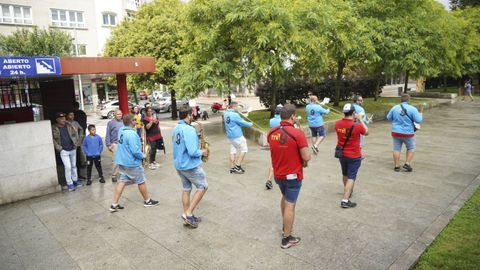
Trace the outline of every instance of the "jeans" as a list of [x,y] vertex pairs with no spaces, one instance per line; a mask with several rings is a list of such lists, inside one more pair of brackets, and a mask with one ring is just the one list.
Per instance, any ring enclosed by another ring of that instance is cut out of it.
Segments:
[[156,162],[155,161],[157,149],[157,141],[148,141],[148,142],[150,146],[150,163]]
[[192,188],[192,183],[196,188],[200,190],[204,190],[208,188],[208,182],[207,182],[205,173],[202,167],[198,165],[198,167],[188,170],[177,170],[177,172],[181,179],[184,192],[185,191],[190,191]]
[[66,181],[68,185],[72,185],[74,181],[75,182],[76,182],[78,178],[77,174],[76,159],[76,149],[70,151],[62,150],[61,149],[60,155],[63,165],[64,163]]
[[401,152],[402,145],[405,144],[407,151],[414,151],[416,147],[416,142],[415,137],[392,137],[393,139],[393,151],[396,152]]
[[99,177],[103,178],[103,173],[101,165],[101,159],[98,155],[98,157],[93,157],[89,156],[91,157],[87,157],[87,179],[90,180],[91,180],[92,168],[94,164],[95,166],[97,171],[99,175]]

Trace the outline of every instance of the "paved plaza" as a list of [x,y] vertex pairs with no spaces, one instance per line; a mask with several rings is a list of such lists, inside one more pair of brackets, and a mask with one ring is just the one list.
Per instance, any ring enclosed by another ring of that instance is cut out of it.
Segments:
[[[390,126],[388,122],[377,122],[371,125],[364,154],[366,158],[362,164],[352,200],[359,204],[355,209],[340,209],[340,201],[343,193],[339,163],[332,155],[337,136],[331,132],[305,171],[305,178],[297,206],[294,233],[303,239],[300,245],[287,250],[280,249],[282,226],[279,203],[281,195],[277,187],[270,191],[265,190],[264,185],[270,163],[269,152],[250,142],[243,175],[229,175],[228,148],[218,117],[206,126],[206,135],[212,146],[210,160],[204,165],[210,186],[196,213],[204,219],[197,230],[182,226],[181,184],[172,164],[170,133],[174,123],[164,124],[162,129],[167,142],[167,156],[158,153],[159,169],[147,172],[147,184],[153,198],[160,201],[159,207],[145,208],[136,186],[127,187],[120,202],[126,208],[113,214],[108,211],[113,195],[114,185],[109,181],[103,185],[95,181],[91,187],[83,187],[72,193],[64,192],[7,205],[0,207],[0,269],[368,269],[407,268],[443,227],[480,183],[480,103],[458,103],[428,110],[425,114],[425,122],[417,137],[417,153],[412,165],[414,169],[413,173],[394,172],[391,157]],[[103,166],[108,176],[110,159],[105,152]]]

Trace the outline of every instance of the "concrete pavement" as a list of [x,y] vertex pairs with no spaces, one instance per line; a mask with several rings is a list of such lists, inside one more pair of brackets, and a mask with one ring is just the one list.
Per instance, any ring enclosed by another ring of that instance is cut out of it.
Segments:
[[[320,152],[305,171],[305,180],[297,206],[294,234],[302,237],[302,244],[285,251],[280,248],[282,226],[279,207],[280,193],[276,186],[270,192],[263,189],[269,165],[269,152],[251,143],[244,167],[247,172],[243,175],[229,175],[228,170],[228,148],[217,117],[206,128],[207,137],[212,145],[212,154],[208,163],[204,164],[210,186],[196,213],[204,218],[199,228],[194,230],[183,227],[180,217],[182,210],[180,199],[181,183],[172,166],[170,134],[173,123],[165,124],[162,129],[167,143],[167,156],[158,153],[159,169],[147,172],[147,184],[152,197],[161,201],[158,207],[144,209],[140,195],[134,186],[127,187],[121,200],[124,210],[112,214],[107,211],[112,199],[114,186],[109,182],[103,185],[96,182],[90,187],[83,187],[72,193],[64,192],[0,207],[0,269],[386,269],[393,264],[399,269],[408,267],[408,254],[417,254],[411,249],[431,233],[440,232],[431,228],[445,212],[455,212],[462,204],[457,198],[464,198],[480,184],[478,161],[480,157],[480,103],[459,103],[434,109],[425,113],[426,120],[417,136],[418,149],[413,165],[414,173],[394,172],[391,157],[390,125],[386,122],[377,122],[371,125],[364,154],[366,158],[361,167],[353,199],[358,204],[357,208],[344,210],[339,207],[342,191],[340,167],[333,154],[336,137],[331,133],[320,147]],[[108,176],[110,159],[105,154],[103,166]]]

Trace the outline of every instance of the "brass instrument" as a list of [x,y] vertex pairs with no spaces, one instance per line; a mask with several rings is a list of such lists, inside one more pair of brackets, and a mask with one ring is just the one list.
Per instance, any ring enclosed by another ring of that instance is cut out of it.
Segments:
[[144,153],[145,157],[143,161],[143,165],[145,169],[146,168],[149,166],[150,162],[150,155],[151,147],[147,140],[146,130],[145,127],[142,127],[142,134],[141,138],[142,142],[142,152]]
[[[204,132],[203,126],[200,122],[196,121],[195,123],[197,123],[200,130],[201,131],[197,132],[200,138],[200,149],[203,150],[207,150],[207,152],[209,155],[210,151],[210,145],[207,141],[205,137]],[[207,156],[203,156],[203,154],[201,158],[203,162],[207,162],[208,160],[208,155]]]

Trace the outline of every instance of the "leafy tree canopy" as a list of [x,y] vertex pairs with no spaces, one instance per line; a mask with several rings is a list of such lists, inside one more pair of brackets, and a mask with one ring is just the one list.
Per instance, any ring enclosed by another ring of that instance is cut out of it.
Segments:
[[3,55],[18,56],[65,56],[72,55],[73,48],[72,37],[67,33],[58,29],[40,29],[36,27],[32,29],[22,28],[9,35],[0,35],[0,52]]

